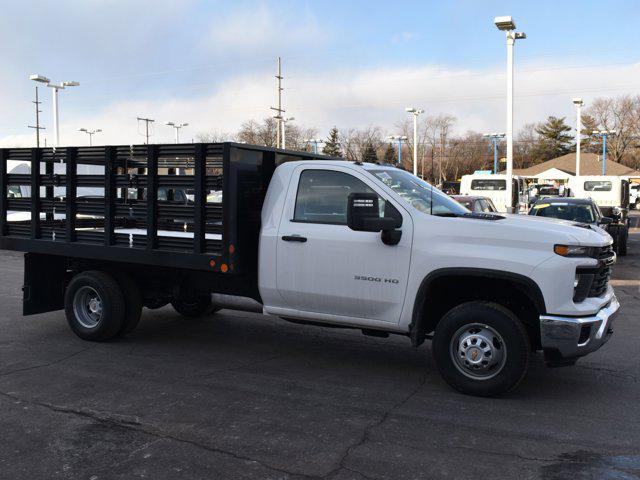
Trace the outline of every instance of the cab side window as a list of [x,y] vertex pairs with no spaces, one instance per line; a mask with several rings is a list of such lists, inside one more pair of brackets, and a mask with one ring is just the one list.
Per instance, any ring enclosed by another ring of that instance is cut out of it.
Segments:
[[[339,171],[309,169],[302,172],[299,181],[293,221],[299,222],[347,225],[347,204],[349,193],[376,193],[364,183],[351,175]],[[380,215],[384,216],[385,201],[379,197]]]

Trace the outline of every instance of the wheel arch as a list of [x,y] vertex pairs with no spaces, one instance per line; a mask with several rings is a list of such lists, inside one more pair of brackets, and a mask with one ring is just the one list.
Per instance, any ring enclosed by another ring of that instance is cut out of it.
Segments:
[[[546,306],[541,289],[533,279],[516,273],[484,268],[462,267],[436,269],[424,277],[417,292],[414,302],[409,333],[413,345],[417,346],[424,342],[427,335],[434,330],[438,322],[447,311],[454,306],[465,301],[482,300],[493,301],[508,308],[518,305],[530,312],[522,319],[532,334],[533,340],[538,343],[539,339],[538,316],[546,313]],[[435,308],[429,308],[429,298],[439,298]],[[501,288],[507,290],[491,292],[491,288]],[[453,291],[446,288],[454,285]],[[478,289],[463,289],[470,286]],[[506,294],[513,294],[512,299]]]

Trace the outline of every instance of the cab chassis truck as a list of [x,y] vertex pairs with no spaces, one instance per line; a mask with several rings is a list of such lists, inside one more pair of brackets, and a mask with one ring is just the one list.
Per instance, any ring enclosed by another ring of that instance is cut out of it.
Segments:
[[[394,166],[350,162],[307,153],[231,143],[202,144],[77,147],[33,149],[0,149],[0,248],[24,252],[23,312],[24,316],[64,309],[71,329],[85,341],[106,341],[129,333],[137,326],[143,307],[158,308],[170,303],[182,316],[200,316],[216,310],[211,293],[252,298],[263,313],[299,323],[357,329],[374,336],[405,335],[415,347],[431,338],[435,363],[443,378],[454,388],[466,394],[488,396],[515,389],[525,375],[532,351],[542,351],[549,366],[569,365],[608,341],[619,305],[608,279],[615,259],[610,237],[603,231],[566,222],[515,215],[474,214],[423,181]],[[7,174],[8,162],[30,164],[29,174]],[[16,196],[17,186],[29,186],[30,197]],[[28,212],[17,220],[8,221],[7,212]],[[193,190],[193,201],[176,194]]]

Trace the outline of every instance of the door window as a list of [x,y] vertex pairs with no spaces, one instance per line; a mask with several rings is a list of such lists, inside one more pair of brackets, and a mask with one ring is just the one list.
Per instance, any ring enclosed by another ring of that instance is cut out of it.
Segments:
[[[345,225],[347,224],[347,205],[349,193],[376,193],[364,183],[351,175],[339,171],[309,169],[302,172],[300,176],[293,222],[319,223]],[[383,199],[379,198],[380,216],[384,216],[385,203]]]

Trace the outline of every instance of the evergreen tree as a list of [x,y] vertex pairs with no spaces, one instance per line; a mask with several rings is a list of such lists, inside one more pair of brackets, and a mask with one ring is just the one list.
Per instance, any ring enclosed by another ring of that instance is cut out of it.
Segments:
[[366,143],[362,153],[362,162],[376,163],[378,160],[376,149],[371,141]]
[[537,155],[540,160],[548,160],[566,154],[576,149],[573,144],[573,135],[570,134],[572,128],[565,123],[565,117],[560,118],[553,116],[549,116],[546,122],[538,125],[535,130],[540,137],[540,143],[538,147]]
[[395,164],[397,163],[397,159],[396,150],[391,143],[389,143],[384,153],[384,162],[390,164]]
[[600,146],[597,139],[593,136],[592,132],[599,129],[597,121],[591,116],[587,114],[583,114],[581,118],[582,128],[581,151],[585,152],[596,153],[600,153]]
[[342,153],[340,145],[339,137],[339,133],[337,127],[334,127],[330,130],[329,135],[322,151],[323,154],[328,155],[332,157],[342,157]]

